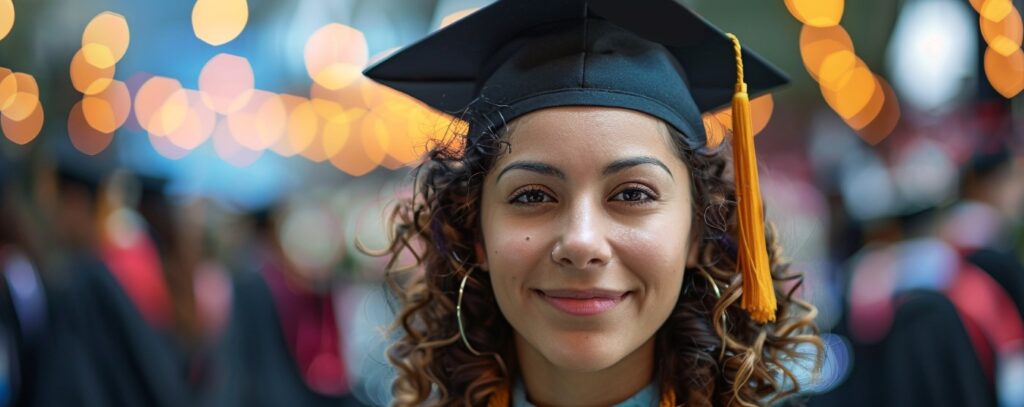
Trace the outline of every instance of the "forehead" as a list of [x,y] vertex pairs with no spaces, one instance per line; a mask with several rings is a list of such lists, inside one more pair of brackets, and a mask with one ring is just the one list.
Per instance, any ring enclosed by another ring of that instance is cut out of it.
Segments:
[[511,147],[498,159],[498,163],[517,158],[549,160],[556,164],[598,164],[624,156],[654,156],[660,158],[668,164],[679,160],[667,126],[663,121],[647,114],[625,109],[601,107],[559,107],[539,110],[523,116],[509,124],[507,140]]

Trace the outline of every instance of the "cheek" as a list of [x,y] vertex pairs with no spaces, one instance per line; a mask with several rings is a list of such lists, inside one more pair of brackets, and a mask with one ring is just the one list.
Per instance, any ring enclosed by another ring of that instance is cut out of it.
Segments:
[[686,266],[686,256],[690,243],[690,216],[667,216],[652,220],[642,225],[634,225],[620,229],[616,240],[619,242],[617,250],[619,256],[626,265],[644,278],[656,278],[667,273],[674,274],[681,272]]
[[[536,265],[548,258],[549,254],[545,250],[541,238],[546,232],[533,226],[509,222],[495,222],[485,230],[489,231],[484,235],[488,266],[493,279],[496,283],[505,284],[513,284],[524,279],[526,274],[531,270],[537,270]],[[498,289],[508,289],[508,287],[494,287]]]

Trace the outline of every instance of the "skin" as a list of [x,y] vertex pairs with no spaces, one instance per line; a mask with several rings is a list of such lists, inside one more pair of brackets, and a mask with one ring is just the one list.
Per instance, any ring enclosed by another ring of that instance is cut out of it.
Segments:
[[[692,208],[690,175],[672,143],[666,125],[654,117],[628,110],[598,107],[564,107],[539,110],[512,122],[509,135],[510,151],[497,159],[484,184],[482,200],[482,244],[478,249],[491,280],[499,307],[514,329],[519,365],[529,398],[537,406],[605,406],[624,401],[651,382],[655,364],[654,337],[679,299],[685,266],[695,264],[696,253],[690,245]],[[545,299],[545,292],[558,289],[581,290],[597,288],[626,293],[615,307],[597,315],[581,316],[564,313]]]

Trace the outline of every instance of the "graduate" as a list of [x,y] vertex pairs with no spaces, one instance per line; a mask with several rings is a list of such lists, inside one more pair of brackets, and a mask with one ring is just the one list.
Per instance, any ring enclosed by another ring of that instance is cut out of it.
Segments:
[[[397,339],[387,354],[397,370],[393,405],[554,406],[687,406],[766,405],[799,391],[791,366],[799,362],[816,365],[821,346],[813,320],[815,308],[792,294],[798,275],[788,271],[771,228],[764,220],[750,120],[749,98],[787,82],[783,73],[674,0],[500,0],[371,66],[364,74],[467,123],[445,142],[434,145],[417,171],[415,194],[394,211],[389,280],[398,300]],[[735,133],[728,144],[707,137],[701,114],[732,103]],[[409,250],[417,255],[415,268],[401,263],[400,255]]]

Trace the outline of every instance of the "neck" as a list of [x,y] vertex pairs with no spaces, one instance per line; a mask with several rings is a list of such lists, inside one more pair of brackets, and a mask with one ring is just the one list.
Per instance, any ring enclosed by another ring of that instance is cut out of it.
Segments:
[[649,384],[653,378],[655,341],[654,337],[617,363],[604,369],[593,371],[582,371],[568,370],[553,364],[516,333],[515,341],[520,370],[530,402],[539,407],[572,406],[609,406],[625,401]]

